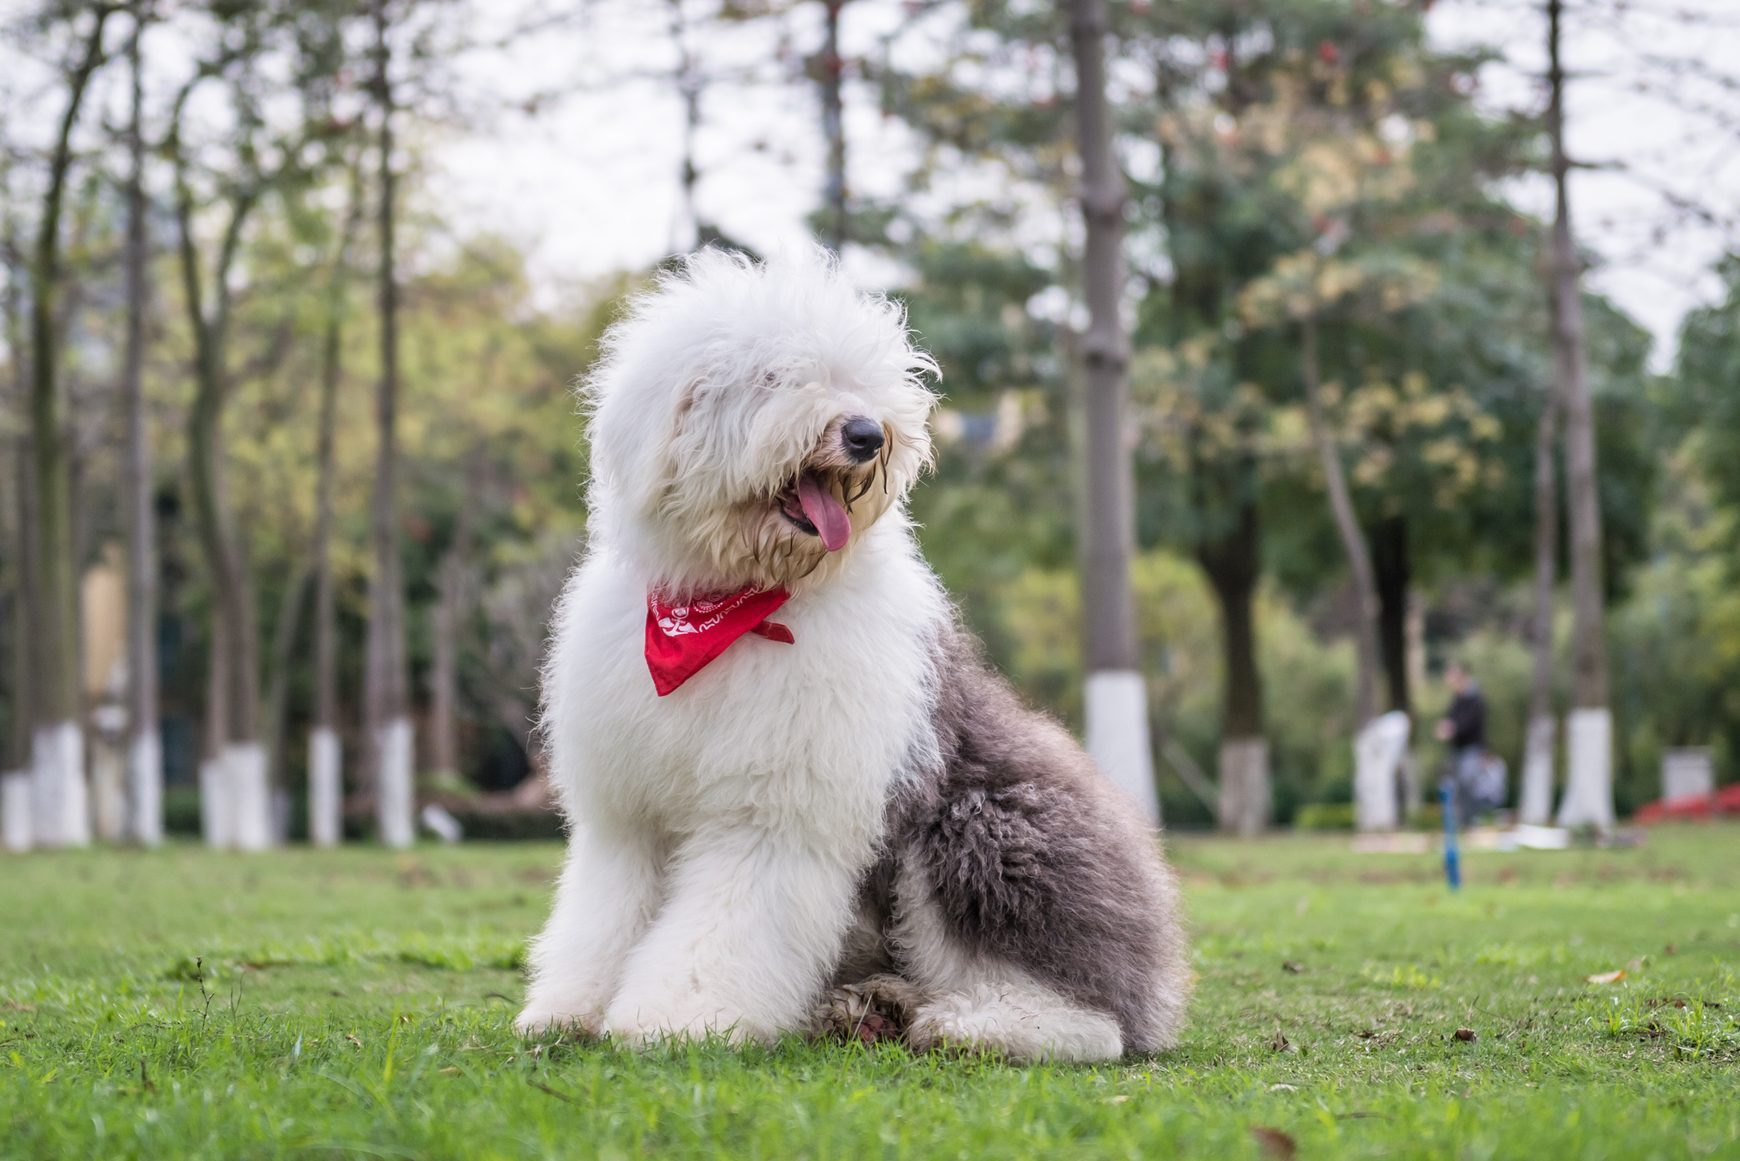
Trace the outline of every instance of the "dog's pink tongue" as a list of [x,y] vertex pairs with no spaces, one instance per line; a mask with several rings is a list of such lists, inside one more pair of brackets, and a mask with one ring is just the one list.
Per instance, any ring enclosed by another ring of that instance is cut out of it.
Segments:
[[832,552],[842,548],[848,541],[851,531],[849,516],[844,507],[831,491],[822,486],[812,473],[803,473],[798,480],[798,498],[805,515],[816,528],[827,551]]

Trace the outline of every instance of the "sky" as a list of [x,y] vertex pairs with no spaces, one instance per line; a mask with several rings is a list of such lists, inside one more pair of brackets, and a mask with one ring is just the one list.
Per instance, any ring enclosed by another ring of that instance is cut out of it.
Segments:
[[[435,190],[446,212],[516,237],[530,249],[535,274],[549,286],[579,282],[656,260],[685,243],[679,179],[683,110],[673,79],[678,58],[667,5],[645,0],[591,0],[579,18],[464,60],[462,87],[502,95],[471,131],[443,133],[434,143]],[[1571,187],[1580,241],[1598,256],[1590,281],[1655,334],[1657,367],[1671,358],[1673,336],[1686,310],[1710,300],[1718,290],[1709,269],[1724,250],[1740,242],[1734,220],[1740,205],[1740,54],[1740,0],[1570,0],[1566,60],[1575,77],[1567,110],[1569,153],[1580,164]],[[821,40],[820,3],[798,4],[775,35],[764,24],[688,38],[706,71],[728,77],[703,92],[698,201],[701,213],[760,249],[800,243],[822,187],[823,148],[814,89],[789,82],[792,66],[774,63],[815,51]],[[1483,75],[1480,98],[1493,112],[1544,107],[1545,23],[1538,5],[1520,0],[1437,0],[1430,19],[1432,35],[1445,46],[1488,45],[1506,58]],[[898,124],[883,120],[866,85],[847,93],[848,185],[859,194],[897,194],[913,149]],[[842,32],[847,59],[925,52],[925,29],[909,27],[919,6],[900,0],[856,0],[844,9]],[[545,0],[501,0],[486,7],[493,36],[538,23]],[[1510,192],[1521,207],[1543,215],[1552,209],[1546,182],[1523,182]],[[519,101],[557,91],[531,118],[512,109]],[[1675,207],[1676,199],[1713,211],[1719,223]],[[1693,75],[1702,70],[1736,77],[1725,85]],[[689,3],[695,14],[714,5]]]

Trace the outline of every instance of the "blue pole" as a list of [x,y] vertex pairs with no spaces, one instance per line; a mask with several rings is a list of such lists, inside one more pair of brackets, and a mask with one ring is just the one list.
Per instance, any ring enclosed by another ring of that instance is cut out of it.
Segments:
[[1442,809],[1444,832],[1444,868],[1447,885],[1453,891],[1458,890],[1461,884],[1459,853],[1455,812],[1455,794],[1453,782],[1447,780],[1440,785],[1439,795]]

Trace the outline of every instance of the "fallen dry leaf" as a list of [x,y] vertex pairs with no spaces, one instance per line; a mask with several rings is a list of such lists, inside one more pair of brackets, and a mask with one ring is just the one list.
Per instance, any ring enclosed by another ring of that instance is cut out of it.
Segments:
[[1472,1028],[1460,1027],[1454,1033],[1454,1037],[1457,1041],[1470,1042],[1477,1040],[1477,1034]]
[[1276,1128],[1264,1126],[1253,1126],[1249,1131],[1266,1153],[1279,1161],[1292,1161],[1297,1152],[1297,1144],[1292,1136]]
[[1627,972],[1623,969],[1617,969],[1609,972],[1592,975],[1585,977],[1586,982],[1596,984],[1613,984],[1625,979]]

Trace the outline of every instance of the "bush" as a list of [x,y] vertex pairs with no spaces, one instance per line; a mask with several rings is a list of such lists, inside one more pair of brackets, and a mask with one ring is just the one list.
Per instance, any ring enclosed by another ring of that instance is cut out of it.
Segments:
[[200,798],[197,785],[173,785],[165,788],[163,801],[165,833],[170,836],[201,838]]
[[1355,828],[1356,815],[1353,803],[1310,803],[1299,807],[1294,816],[1294,827],[1299,830],[1324,832],[1351,831]]
[[[1285,825],[1301,803],[1349,800],[1352,780],[1351,711],[1354,676],[1352,646],[1343,639],[1325,645],[1278,591],[1266,587],[1258,593],[1259,666],[1266,679],[1264,693],[1276,822]],[[1210,777],[1216,769],[1220,734],[1223,665],[1215,601],[1197,564],[1174,552],[1153,549],[1137,556],[1131,571],[1155,734],[1175,740]],[[1079,729],[1081,716],[1078,580],[1073,570],[1028,568],[998,594],[995,626],[978,626],[988,639],[1008,643],[1001,662],[1027,698]],[[1211,814],[1160,761],[1157,773],[1168,827],[1212,826]]]

